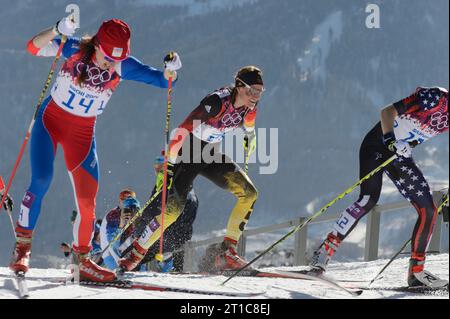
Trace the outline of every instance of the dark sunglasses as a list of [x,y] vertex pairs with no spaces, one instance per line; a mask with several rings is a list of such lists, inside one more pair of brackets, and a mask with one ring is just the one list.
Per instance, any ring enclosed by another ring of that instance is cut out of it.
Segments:
[[138,210],[138,208],[136,207],[132,208],[122,208],[121,212],[125,214],[135,214]]
[[115,60],[110,58],[106,55],[104,55],[105,62],[106,61],[110,63],[115,63],[116,61]]

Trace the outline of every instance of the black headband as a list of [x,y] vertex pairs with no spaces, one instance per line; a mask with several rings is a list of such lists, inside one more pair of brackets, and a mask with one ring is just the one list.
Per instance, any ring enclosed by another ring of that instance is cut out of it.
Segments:
[[257,70],[250,70],[252,71],[243,72],[240,74],[238,74],[236,78],[241,80],[247,84],[251,86],[256,84],[263,85],[262,74],[261,76],[261,71]]

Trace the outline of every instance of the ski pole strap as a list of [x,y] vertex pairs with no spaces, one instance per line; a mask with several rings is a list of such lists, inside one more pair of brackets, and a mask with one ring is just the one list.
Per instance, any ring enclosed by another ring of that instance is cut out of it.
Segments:
[[369,179],[374,175],[383,169],[398,157],[394,155],[379,166],[362,178],[357,182],[339,195],[302,223],[297,226],[273,244],[268,248],[258,255],[246,265],[234,273],[225,280],[222,284],[223,285],[236,276],[271,250],[290,236],[301,229],[306,225],[321,215],[330,207],[339,200],[343,198],[347,195],[351,193],[356,187],[360,185],[365,181]]

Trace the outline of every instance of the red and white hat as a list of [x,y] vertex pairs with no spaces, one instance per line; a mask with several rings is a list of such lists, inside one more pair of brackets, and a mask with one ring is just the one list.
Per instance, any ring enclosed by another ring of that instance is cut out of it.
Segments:
[[96,37],[99,46],[103,54],[112,59],[117,61],[121,61],[127,58],[130,54],[130,40],[131,32],[128,24],[123,21],[119,19],[111,19],[103,22],[98,31]]

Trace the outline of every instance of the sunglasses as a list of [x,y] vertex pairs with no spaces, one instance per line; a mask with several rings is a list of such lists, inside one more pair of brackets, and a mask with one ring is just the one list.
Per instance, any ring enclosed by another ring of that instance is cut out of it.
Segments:
[[122,208],[121,212],[125,214],[130,214],[134,215],[138,210],[137,207],[132,207],[134,208]]
[[106,61],[110,63],[115,63],[116,61],[115,60],[110,58],[106,55],[104,55],[105,62]]
[[265,90],[265,88],[264,88],[261,90],[257,89],[253,87],[252,87],[239,78],[235,78],[238,80],[246,87],[247,91],[251,96],[259,98],[261,97]]

